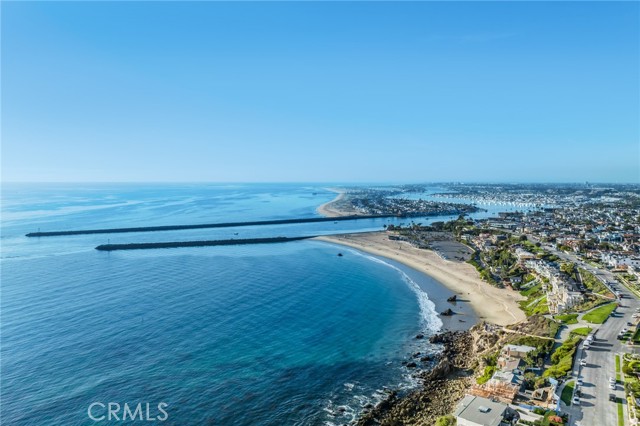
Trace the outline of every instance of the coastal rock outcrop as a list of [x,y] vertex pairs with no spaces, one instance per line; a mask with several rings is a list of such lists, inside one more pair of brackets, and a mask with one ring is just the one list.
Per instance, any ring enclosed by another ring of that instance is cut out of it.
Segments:
[[429,339],[429,342],[433,344],[444,343],[446,339],[446,334],[444,333],[440,334],[436,334],[432,335]]
[[439,314],[443,315],[441,316],[452,316],[454,313],[455,312],[451,309],[449,308]]
[[448,298],[447,299],[448,302],[456,302],[457,300],[457,295],[454,295]]
[[446,332],[431,336],[429,342],[436,344],[442,344],[443,348],[440,354],[434,357],[424,357],[437,361],[436,365],[430,370],[417,373],[417,377],[422,378],[422,387],[405,395],[392,394],[384,401],[362,415],[356,424],[360,426],[389,425],[433,425],[438,417],[452,412],[456,404],[473,383],[473,368],[477,363],[477,349],[482,351],[491,347],[492,339],[487,337],[492,331],[484,328],[485,324],[478,324],[469,331]]

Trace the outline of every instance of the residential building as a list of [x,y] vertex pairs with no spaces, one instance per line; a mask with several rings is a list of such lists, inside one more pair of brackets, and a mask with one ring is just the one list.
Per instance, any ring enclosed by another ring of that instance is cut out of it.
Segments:
[[504,346],[502,350],[503,357],[513,358],[520,359],[524,359],[528,353],[533,351],[537,348],[533,347],[524,345],[516,345],[510,344]]
[[490,399],[472,395],[466,395],[458,404],[454,413],[458,426],[499,426],[514,425],[517,423],[519,416],[517,412],[504,403],[499,402],[495,402]]

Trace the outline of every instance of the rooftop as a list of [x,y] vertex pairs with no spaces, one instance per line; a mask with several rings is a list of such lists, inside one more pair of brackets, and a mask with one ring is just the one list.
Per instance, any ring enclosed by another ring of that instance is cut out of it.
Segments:
[[504,403],[496,402],[486,398],[470,395],[466,395],[459,403],[454,413],[456,417],[461,418],[480,425],[489,426],[499,426],[503,418],[503,414],[508,406]]
[[516,352],[528,353],[536,349],[536,348],[530,346],[522,345],[514,345],[510,344],[505,346],[505,350]]

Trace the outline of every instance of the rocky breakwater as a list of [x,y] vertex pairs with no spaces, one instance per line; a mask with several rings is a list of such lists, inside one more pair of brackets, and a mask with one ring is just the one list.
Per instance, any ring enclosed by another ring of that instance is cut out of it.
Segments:
[[474,382],[474,368],[478,366],[478,356],[495,343],[490,332],[485,324],[478,324],[468,331],[447,332],[435,335],[430,338],[431,343],[443,345],[443,349],[437,358],[435,366],[431,369],[417,374],[422,381],[421,387],[401,397],[397,392],[391,392],[387,399],[363,414],[356,423],[359,426],[369,426],[380,425],[385,426],[418,425],[431,426],[435,424],[437,418],[453,412],[455,406]]

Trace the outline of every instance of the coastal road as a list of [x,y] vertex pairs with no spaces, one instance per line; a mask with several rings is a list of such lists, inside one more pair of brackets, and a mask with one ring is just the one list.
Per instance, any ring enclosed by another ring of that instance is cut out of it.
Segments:
[[[623,297],[617,310],[606,322],[598,327],[595,338],[589,349],[585,350],[581,344],[578,349],[573,371],[573,377],[582,379],[580,405],[572,405],[567,409],[571,415],[572,424],[578,424],[582,426],[601,425],[618,425],[617,403],[609,401],[609,395],[614,394],[625,406],[623,385],[617,382],[615,390],[609,388],[609,377],[616,377],[615,362],[615,355],[639,350],[628,346],[617,339],[618,333],[632,321],[632,316],[640,306],[640,301],[627,289],[616,281],[615,276],[608,270],[595,267],[583,261],[576,255],[558,250],[551,245],[543,244],[543,248],[565,261],[572,262],[593,274],[603,282],[614,294],[617,290]],[[587,366],[581,367],[579,361],[586,358]],[[611,288],[611,283],[615,283],[616,290]],[[532,240],[536,241],[535,237],[529,236]]]
[[621,292],[624,297],[615,314],[597,329],[596,336],[590,348],[586,351],[581,344],[577,352],[576,361],[587,359],[587,366],[581,367],[577,361],[574,365],[573,376],[583,379],[581,404],[568,407],[574,426],[578,420],[582,426],[597,425],[616,425],[618,420],[616,403],[609,401],[609,394],[613,393],[626,405],[624,401],[624,392],[622,384],[618,383],[615,391],[609,388],[609,377],[615,377],[615,354],[620,354],[631,351],[629,347],[616,338],[622,328],[627,327],[627,322],[632,320],[632,315],[640,306],[640,301],[625,288],[621,288]]

